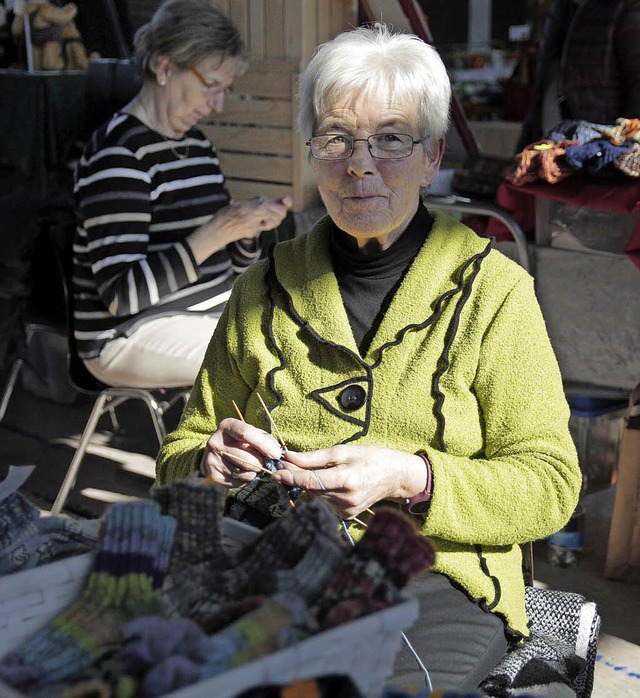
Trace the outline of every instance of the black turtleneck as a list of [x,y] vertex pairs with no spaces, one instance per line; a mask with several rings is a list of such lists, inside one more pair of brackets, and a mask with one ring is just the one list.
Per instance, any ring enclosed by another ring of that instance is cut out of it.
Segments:
[[415,215],[402,235],[388,249],[373,253],[360,251],[354,238],[337,227],[333,230],[331,240],[331,253],[333,265],[342,298],[353,333],[361,355],[364,356],[388,306],[414,258],[430,232],[434,220],[424,206],[420,205]]

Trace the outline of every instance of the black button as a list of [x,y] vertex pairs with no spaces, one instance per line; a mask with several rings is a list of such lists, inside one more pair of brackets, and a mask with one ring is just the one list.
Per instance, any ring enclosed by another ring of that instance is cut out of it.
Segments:
[[338,398],[341,405],[346,411],[353,411],[358,409],[365,403],[366,397],[366,392],[362,386],[358,385],[351,385],[344,389],[340,394]]

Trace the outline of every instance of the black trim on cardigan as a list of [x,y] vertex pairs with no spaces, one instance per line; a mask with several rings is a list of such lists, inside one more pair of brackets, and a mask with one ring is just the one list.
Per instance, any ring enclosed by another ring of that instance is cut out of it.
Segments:
[[[366,393],[366,411],[364,421],[356,421],[351,417],[337,411],[329,410],[334,414],[348,422],[361,426],[360,430],[340,443],[347,443],[367,434],[371,416],[371,396],[373,388],[372,370],[358,355],[346,347],[326,339],[317,333],[312,327],[297,311],[294,306],[292,297],[276,276],[273,247],[268,254],[268,268],[265,279],[269,288],[269,295],[271,306],[269,325],[269,336],[278,355],[281,359],[281,365],[271,370],[268,375],[268,382],[271,389],[277,397],[276,406],[281,404],[283,399],[281,394],[275,389],[275,372],[286,369],[286,362],[275,340],[273,329],[273,321],[276,305],[275,292],[280,295],[290,317],[303,331],[307,331],[313,339],[326,345],[342,351],[354,359],[365,371],[364,377],[348,381],[352,382],[356,380],[366,382],[369,389]],[[329,386],[321,390],[325,391],[339,388],[341,384]],[[319,401],[313,390],[310,396]],[[329,404],[324,399],[321,403],[329,408]]]
[[[434,415],[438,423],[438,429],[437,433],[442,451],[447,452],[445,437],[445,420],[443,410],[445,396],[440,389],[439,385],[440,379],[449,367],[449,354],[459,326],[460,315],[470,295],[473,283],[480,269],[482,262],[494,246],[495,238],[490,238],[483,251],[473,256],[462,268],[459,275],[458,286],[454,290],[461,293],[448,329],[444,348],[438,361],[439,367],[434,374],[432,385],[432,394],[434,398]],[[466,271],[472,266],[474,267],[468,278],[464,278]]]

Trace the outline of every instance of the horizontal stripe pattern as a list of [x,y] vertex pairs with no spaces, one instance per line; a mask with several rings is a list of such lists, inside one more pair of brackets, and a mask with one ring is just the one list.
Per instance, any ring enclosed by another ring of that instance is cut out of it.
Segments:
[[80,357],[95,358],[109,339],[127,334],[142,321],[160,315],[183,312],[206,305],[206,293],[216,300],[213,305],[217,308],[236,275],[252,263],[260,253],[256,241],[239,241],[215,253],[199,267],[184,239],[230,201],[215,149],[199,129],[193,128],[181,139],[168,141],[131,115],[115,114],[110,121],[92,134],[76,169],[74,192],[77,217],[77,227],[74,242],[74,325]]

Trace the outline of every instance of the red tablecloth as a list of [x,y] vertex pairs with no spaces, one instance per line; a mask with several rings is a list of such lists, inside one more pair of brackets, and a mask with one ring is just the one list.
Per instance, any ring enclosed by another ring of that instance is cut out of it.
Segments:
[[[551,184],[541,181],[519,186],[506,182],[500,185],[496,199],[496,204],[510,213],[523,230],[529,239],[535,240],[535,197],[537,196],[569,204],[573,206],[635,214],[640,213],[640,182],[631,178],[599,179],[580,174],[575,174],[556,184]],[[633,234],[625,249],[625,253],[636,266],[640,269],[640,218],[635,226]],[[494,236],[499,240],[510,240],[511,236],[507,228],[495,218],[490,218],[485,234]]]

